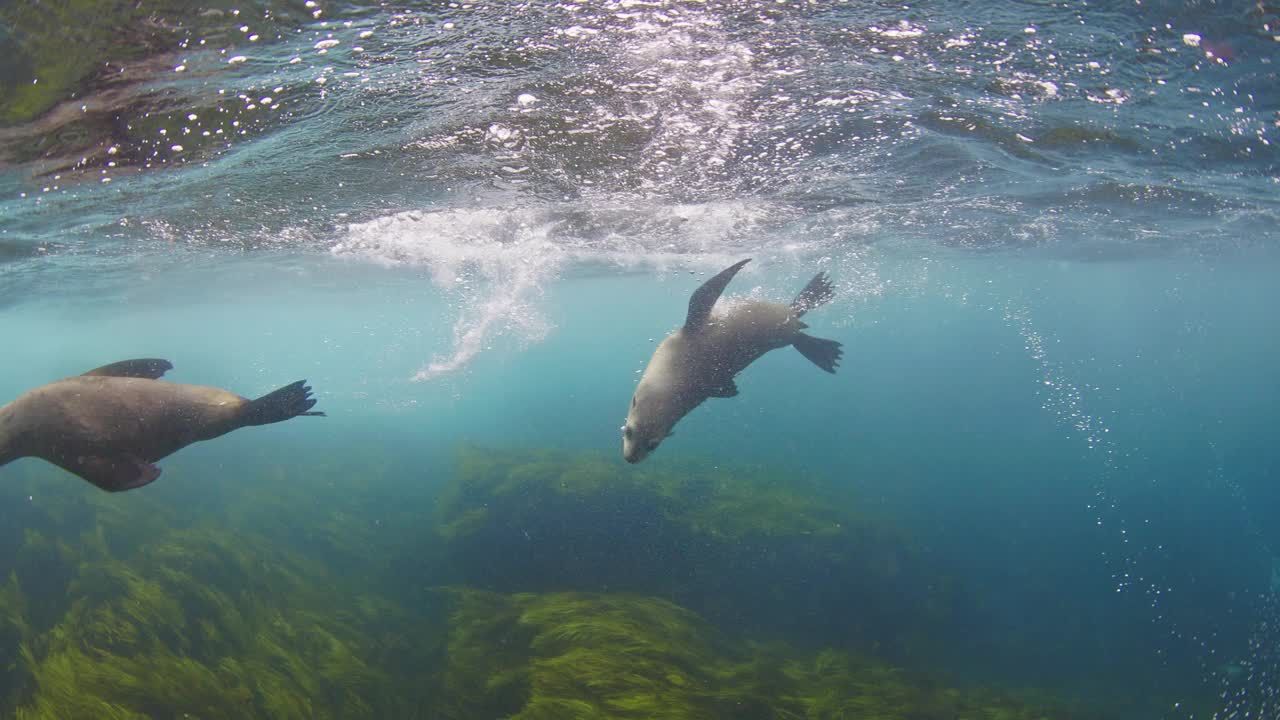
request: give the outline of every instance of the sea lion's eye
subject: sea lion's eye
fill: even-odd
[[[637,405],[637,400],[635,396],[633,396],[631,403],[631,408],[634,409]]]
[[[630,439],[632,435],[632,431],[631,427],[625,425],[621,428],[624,438]]]

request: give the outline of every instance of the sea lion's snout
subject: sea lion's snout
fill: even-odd
[[[641,461],[658,446],[660,441],[647,438],[638,430],[636,425],[628,423],[622,427],[623,441],[623,456],[628,463],[635,464]]]
[[[639,448],[637,444],[633,442],[634,429],[630,424],[624,424],[621,429],[623,440],[623,457],[629,463],[634,464],[643,459],[643,455],[639,452]]]

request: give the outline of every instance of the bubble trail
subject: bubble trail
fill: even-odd
[[[1084,405],[1088,386],[1080,386],[1068,379],[1066,370],[1050,356],[1048,349],[1055,341],[1037,329],[1027,302],[1013,298],[995,306],[1002,310],[1004,322],[1018,333],[1028,357],[1037,365],[1037,390],[1043,409],[1084,442],[1089,453],[1097,453],[1099,467],[1093,478],[1093,501],[1089,508],[1096,526],[1117,542],[1119,553],[1106,553],[1103,558],[1117,594],[1137,590],[1144,594],[1154,622],[1165,625],[1170,637],[1195,646],[1205,679],[1219,688],[1220,710],[1214,713],[1211,720],[1273,720],[1280,717],[1280,558],[1276,559],[1270,590],[1254,602],[1247,598],[1238,602],[1257,616],[1242,660],[1224,663],[1212,639],[1183,631],[1164,610],[1164,603],[1178,588],[1146,573],[1147,560],[1164,555],[1164,544],[1149,538],[1145,544],[1135,538],[1134,528],[1149,530],[1148,521],[1137,522],[1115,497],[1120,483],[1137,473],[1130,465],[1131,453],[1116,442],[1110,427]],[[1249,507],[1242,490],[1218,464],[1215,481],[1228,491],[1239,507]],[[1246,533],[1269,551],[1259,530],[1247,521]],[[1184,708],[1176,704],[1167,717],[1195,719]]]

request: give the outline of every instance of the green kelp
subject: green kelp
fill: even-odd
[[[454,589],[447,666],[441,677],[439,717],[460,720],[501,717],[511,720],[844,720],[1063,720],[1078,716],[1042,703],[1025,702],[995,691],[943,688],[905,672],[862,657],[829,650],[805,657],[781,647],[729,642],[695,613],[655,597],[574,593],[502,595],[469,589]]]
[[[70,484],[40,503],[45,517],[31,517],[6,584],[0,587],[0,639],[17,641],[0,655],[0,716],[29,720],[180,718],[375,718],[424,716],[418,674],[443,637],[422,614],[411,616],[390,600],[338,582],[329,569],[250,530],[181,523],[178,515],[146,494],[109,495]],[[42,528],[56,516],[77,518],[58,527],[58,535]]]
[[[373,718],[404,711],[414,692],[376,663],[384,653],[383,633],[370,632],[370,624],[384,623],[397,612],[382,601],[330,595],[332,580],[304,562],[240,537],[195,529],[170,532],[126,561],[109,561],[85,566],[68,591],[73,600],[63,619],[48,633],[23,643],[22,654],[32,679],[31,699],[18,709],[18,718],[103,718],[182,717],[291,718]]]
[[[227,526],[253,528],[279,546],[288,546],[309,557],[321,560],[327,569],[350,585],[395,594],[405,573],[393,565],[411,556],[413,566],[430,575],[438,544],[429,519],[436,492],[429,482],[416,481],[421,469],[414,463],[395,464],[377,442],[354,442],[340,453],[303,462],[281,463],[277,453],[267,451],[236,460],[256,481],[243,487],[209,492],[209,483],[197,483],[209,499],[206,512],[211,522]],[[415,482],[403,482],[404,477],[415,477]]]
[[[439,500],[440,535],[444,541],[449,581],[500,592],[623,591],[670,598],[721,624],[738,626],[797,642],[838,643],[846,647],[873,648],[900,660],[945,641],[945,622],[961,600],[958,583],[930,564],[929,556],[887,525],[858,511],[857,500],[837,494],[817,480],[760,468],[659,461],[632,467],[604,453],[549,450],[518,451],[469,448],[461,452],[458,475]]]
[[[30,626],[27,617],[28,603],[19,586],[16,575],[10,574],[4,585],[0,586],[0,712],[14,706],[21,691],[24,677],[22,664],[21,649],[25,640],[31,636]]]

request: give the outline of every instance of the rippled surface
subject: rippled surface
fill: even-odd
[[[909,248],[1032,249],[1083,261],[1264,248],[1274,240],[1277,109],[1274,14],[1265,5],[1234,10],[1164,4],[988,8],[959,2],[919,9],[896,4],[593,2],[583,3],[466,4],[399,10],[311,2],[305,12],[219,8],[170,21],[172,46],[135,60],[129,81],[91,84],[39,120],[0,131],[10,159],[30,157],[33,139],[57,124],[78,138],[71,152],[54,147],[11,167],[1,182],[4,256],[40,261],[9,263],[8,297],[23,296],[47,269],[60,273],[86,253],[105,263],[138,253],[268,248],[337,252],[381,261],[474,265],[487,282],[498,278],[494,262],[546,279],[569,262],[644,265],[682,258],[706,268],[746,248],[781,255],[841,256],[869,243]],[[495,248],[520,248],[487,260]]]
[[[1035,475],[1067,496],[1037,495],[995,482],[1010,546],[1058,552],[1035,528],[1058,523],[1066,543],[1104,536],[1063,572],[1071,581],[1109,584],[1126,599],[1081,608],[1026,565],[1035,553],[1010,550],[1009,616],[1051,606],[1055,617],[1141,618],[1170,644],[1133,652],[1152,661],[1133,683],[1165,692],[1190,668],[1215,690],[1220,719],[1276,712],[1274,571],[1275,453],[1258,433],[1277,419],[1266,402],[1278,334],[1265,317],[1273,306],[1280,134],[1280,13],[1267,3],[881,3],[619,0],[612,2],[451,3],[417,7],[309,2],[283,10],[260,4],[76,18],[82,51],[51,61],[48,21],[5,8],[0,42],[19,59],[2,79],[8,113],[0,131],[0,305],[27,339],[15,355],[36,366],[90,345],[126,352],[149,341],[144,315],[172,304],[179,345],[269,366],[299,347],[328,377],[328,398],[358,414],[365,408],[501,408],[494,435],[521,437],[540,414],[509,399],[574,375],[561,369],[596,328],[622,355],[591,349],[595,362],[627,369],[584,404],[554,397],[583,422],[567,444],[611,444],[619,408],[601,399],[612,390],[624,400],[650,340],[677,323],[690,278],[749,255],[756,259],[738,290],[783,297],[820,266],[836,277],[842,295],[826,321],[850,349],[842,381],[882,387],[823,399],[817,416],[785,392],[757,389],[749,402],[691,422],[681,433],[750,455],[775,434],[784,438],[772,460],[917,478],[955,463],[957,484]],[[951,484],[917,481],[885,501],[945,542],[999,532],[949,515],[983,507]],[[291,337],[268,350],[237,345],[237,311],[191,331],[178,310],[229,301],[267,305]],[[998,421],[1029,408],[1061,443],[1023,454]],[[78,317],[104,298],[125,304],[117,338]],[[1002,574],[977,540],[956,562],[994,583]],[[749,432],[780,406],[808,424]],[[897,468],[914,429],[929,439],[924,458]],[[847,404],[883,419],[845,435]],[[1061,642],[1043,623],[1027,622],[1023,642]],[[1063,667],[1109,649],[1062,648]],[[1197,498],[1219,514],[1196,518],[1178,497]],[[1211,571],[1213,548],[1241,562]],[[44,101],[25,85],[66,87]],[[1054,502],[1088,516],[1063,521]],[[849,451],[871,437],[879,451]]]

